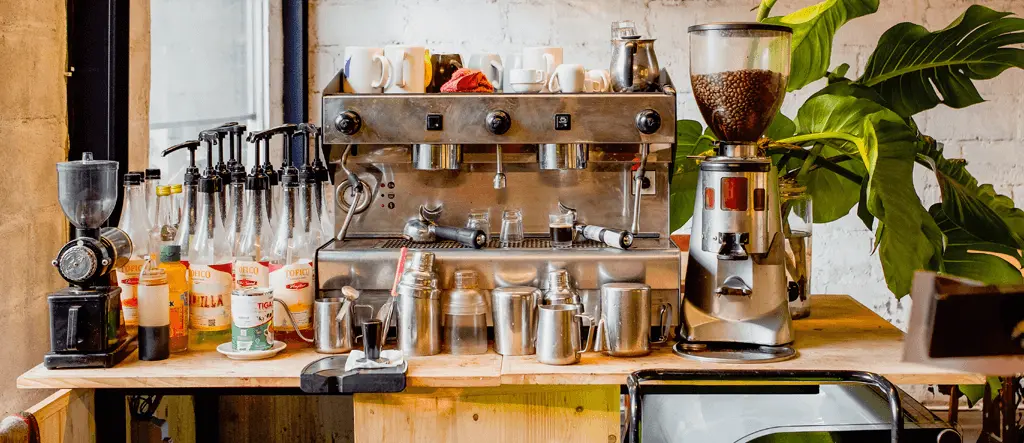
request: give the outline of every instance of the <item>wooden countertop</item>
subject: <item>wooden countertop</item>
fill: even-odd
[[[983,376],[901,362],[903,333],[849,296],[823,295],[812,297],[812,314],[809,318],[795,321],[797,358],[785,362],[751,365],[703,363],[675,356],[667,345],[647,356],[635,358],[615,358],[592,352],[585,354],[580,364],[565,366],[551,366],[538,363],[533,357],[503,357],[493,352],[474,356],[456,356],[444,354],[430,357],[417,357],[409,360],[408,387],[493,387],[501,385],[540,384],[568,385],[575,384],[623,384],[628,374],[639,369],[661,368],[718,370],[725,369],[753,369],[861,370],[878,373],[898,384],[961,384],[984,383]],[[324,356],[309,348],[289,349],[268,360],[246,361],[231,360],[213,351],[173,354],[170,359],[154,362],[139,361],[135,354],[113,368],[48,370],[39,364],[16,379],[18,388],[194,388],[213,387],[246,388],[259,387],[298,387],[300,370],[306,365]]]

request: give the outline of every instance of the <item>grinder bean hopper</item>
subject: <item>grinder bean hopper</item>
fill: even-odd
[[[85,153],[82,160],[57,163],[59,202],[64,213],[75,227],[74,238],[62,247],[52,263],[70,286],[48,295],[51,349],[44,357],[44,366],[50,369],[94,367],[110,367],[121,361],[135,349],[135,344],[127,335],[121,322],[120,288],[112,283],[110,275],[114,270],[126,264],[132,253],[132,242],[125,232],[116,228],[99,228],[112,214],[117,198],[117,162],[93,160],[91,153]]]
[[[792,32],[788,27],[755,23],[716,23],[690,27],[691,81],[695,99],[705,120],[717,138],[715,154],[701,160],[690,240],[679,340],[674,349],[677,354],[696,359],[732,362],[758,362],[782,360],[795,356],[795,351],[786,345],[793,341],[785,287],[784,242],[781,221],[777,171],[757,143],[778,111],[785,94],[790,65],[790,40]]]

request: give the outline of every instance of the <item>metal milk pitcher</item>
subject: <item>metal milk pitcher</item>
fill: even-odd
[[[611,87],[614,92],[647,92],[657,90],[659,83],[660,69],[654,49],[654,39],[645,39],[634,38],[630,39],[612,39],[613,50],[610,69],[612,82]]]

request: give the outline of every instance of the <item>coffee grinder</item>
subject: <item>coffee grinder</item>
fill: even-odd
[[[790,68],[790,28],[754,23],[717,23],[689,27],[692,91],[704,119],[717,138],[714,155],[701,159],[690,241],[679,341],[673,348],[676,353],[689,358],[736,363],[778,361],[795,356],[795,351],[787,345],[793,341],[784,267],[784,235],[782,231],[777,170],[757,143],[778,111],[784,96]]]
[[[136,345],[126,333],[121,321],[120,288],[112,282],[110,275],[114,270],[126,264],[132,253],[132,243],[128,235],[120,229],[100,226],[108,219],[115,207],[118,183],[117,177],[118,163],[114,161],[93,160],[92,154],[86,152],[82,160],[57,163],[59,201],[65,215],[75,227],[74,238],[62,247],[52,263],[70,286],[48,295],[51,350],[44,358],[44,366],[50,369],[98,367],[110,367],[121,361],[135,349]]]

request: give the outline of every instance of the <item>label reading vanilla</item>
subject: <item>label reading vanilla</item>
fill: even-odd
[[[273,290],[273,296],[282,300],[287,304],[299,329],[309,329],[311,325],[312,308],[314,296],[313,279],[313,268],[311,260],[303,260],[286,266],[271,265],[271,271],[269,275],[270,286]],[[275,330],[290,330],[291,326],[288,321],[288,315],[278,303],[274,308],[274,314],[273,325]]]
[[[122,310],[126,326],[138,326],[139,322],[138,315],[138,292],[139,274],[144,263],[143,259],[136,258],[131,260],[124,266],[116,271],[116,278],[121,291],[120,297]]]
[[[256,287],[265,288],[269,286],[269,275],[270,271],[268,262],[246,261],[239,260],[235,262],[233,269],[235,288],[247,288]]]
[[[224,331],[229,329],[231,325],[230,306],[232,285],[231,264],[203,265],[193,263],[189,269],[192,285],[189,303],[190,311],[190,328],[201,331]]]

